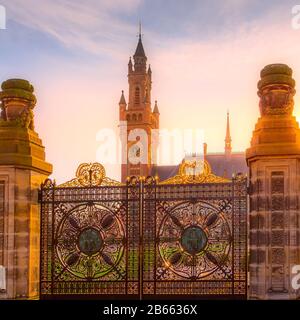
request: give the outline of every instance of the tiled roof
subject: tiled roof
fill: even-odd
[[[218,176],[226,177],[227,178],[231,178],[234,173],[241,173],[245,174],[248,173],[248,169],[245,157],[245,153],[241,152],[239,153],[232,153],[230,157],[225,157],[225,155],[223,154],[207,154],[206,159],[210,165],[213,173]]]
[[[145,53],[142,42],[141,37],[140,35],[138,43],[134,56],[146,57],[144,56],[146,56]]]
[[[245,154],[244,152],[233,152],[230,157],[226,157],[224,153],[216,154],[207,154],[206,159],[210,165],[212,170],[212,173],[218,176],[227,178],[231,178],[234,173],[239,173],[248,174],[248,168],[246,163]],[[162,181],[174,176],[178,173],[179,165],[172,165],[168,166],[156,166],[152,168],[151,175],[157,175],[161,181]]]

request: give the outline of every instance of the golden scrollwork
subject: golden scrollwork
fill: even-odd
[[[224,183],[232,181],[222,177],[217,176],[212,173],[211,168],[208,162],[204,160],[183,160],[178,170],[178,174],[174,176],[163,181],[159,182],[159,184],[183,184],[206,183]]]
[[[123,184],[106,176],[105,168],[101,164],[97,163],[82,163],[78,168],[76,172],[76,178],[64,183],[59,185],[58,187],[77,187],[98,186],[118,186]]]

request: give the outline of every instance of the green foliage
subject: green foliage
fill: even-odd
[[[271,74],[264,76],[258,83],[258,89],[260,89],[264,87],[265,86],[273,84],[285,84],[293,88],[295,87],[295,80],[289,76],[282,74]]]
[[[25,99],[31,102],[34,104],[36,103],[36,99],[35,95],[31,92],[22,89],[18,89],[18,88],[16,89],[5,89],[4,91],[0,92],[0,98],[1,100],[5,98],[16,98]]]
[[[262,70],[260,74],[261,75],[261,79],[258,83],[258,89],[261,89],[265,86],[273,84],[284,84],[289,86],[293,88],[295,87],[295,81],[292,77],[292,70],[288,65],[284,64],[272,64],[265,66]]]
[[[20,89],[33,93],[34,89],[34,88],[30,83],[29,81],[22,79],[10,79],[3,82],[1,87],[3,91],[10,89]]]
[[[284,64],[272,64],[265,66],[262,70],[260,76],[261,74],[261,78],[262,78],[268,75],[277,74],[277,75],[279,74],[286,75],[291,77],[292,75],[292,70],[288,65]]]

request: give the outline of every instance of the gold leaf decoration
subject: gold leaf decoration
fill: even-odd
[[[123,184],[115,180],[111,179],[106,176],[105,168],[101,164],[97,163],[82,163],[78,168],[76,172],[76,178],[64,183],[59,185],[58,187],[79,187],[100,186],[119,186]]]
[[[232,181],[223,177],[217,176],[212,173],[211,168],[209,164],[206,160],[183,160],[178,170],[178,174],[174,176],[163,181],[159,182],[159,184],[185,184],[208,183],[226,183]]]

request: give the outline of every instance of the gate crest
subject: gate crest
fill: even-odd
[[[162,184],[177,184],[210,183],[219,183],[230,182],[230,180],[223,177],[220,177],[213,174],[211,168],[209,164],[206,160],[183,160],[179,167],[178,174],[159,183]]]
[[[121,183],[115,180],[108,178],[106,174],[105,168],[101,164],[97,163],[82,163],[78,168],[76,172],[76,178],[69,181],[58,186],[61,187],[76,187],[99,186],[115,186],[122,185]]]

